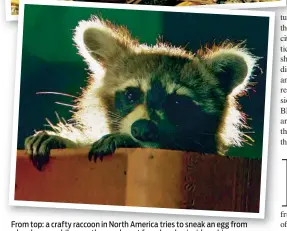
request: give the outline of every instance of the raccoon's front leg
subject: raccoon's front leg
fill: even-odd
[[[95,162],[96,161],[98,157],[102,162],[104,156],[113,154],[115,152],[116,148],[125,148],[139,147],[139,144],[137,143],[128,135],[117,133],[113,133],[115,134],[109,134],[104,136],[93,144],[88,155],[90,162],[93,158]]]
[[[56,149],[71,148],[76,147],[75,143],[67,139],[54,135],[49,135],[47,132],[43,131],[34,135],[27,138],[26,137],[25,144],[25,149],[27,153],[30,157],[34,166],[39,170],[41,171],[44,165],[48,163],[50,156],[50,150],[52,149]]]

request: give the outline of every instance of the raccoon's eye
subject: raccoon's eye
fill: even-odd
[[[116,111],[123,117],[129,113],[134,109],[136,105],[143,103],[144,100],[143,95],[143,94],[139,88],[133,87],[129,87],[124,90],[122,90],[115,92],[114,103]]]
[[[184,124],[185,122],[183,118],[187,115],[192,115],[197,117],[197,113],[201,111],[199,106],[194,103],[191,98],[190,98],[186,96],[173,94],[168,96],[165,105],[165,109],[167,116],[169,120],[178,125],[179,124]]]
[[[135,103],[139,101],[141,97],[141,92],[139,88],[132,87],[128,87],[128,89],[127,87],[124,93],[126,101],[130,103]]]
[[[183,96],[182,96],[173,95],[169,97],[168,101],[170,105],[171,106],[177,108],[184,108],[190,104],[191,102],[192,104],[192,100],[187,97]]]

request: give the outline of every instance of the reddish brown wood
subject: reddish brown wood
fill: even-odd
[[[52,157],[50,162],[44,170],[40,172],[33,167],[31,162],[24,153],[23,151],[18,151],[18,155],[16,167],[16,181],[15,200],[36,201],[62,202],[96,204],[115,205],[124,205],[125,200],[126,172],[127,161],[126,154],[120,151],[112,158],[108,157],[102,162],[98,160],[96,163],[88,161],[87,155],[88,151],[84,148],[79,150],[56,150],[52,152]]]
[[[172,151],[148,149],[144,149],[141,151],[130,152],[128,157],[126,201],[127,206],[155,207],[168,208],[179,208],[183,199],[182,196],[181,184],[183,169],[183,153],[179,151]]]
[[[185,200],[182,207],[190,209],[225,211],[250,212],[259,212],[260,187],[261,177],[261,160],[255,160],[244,158],[237,158],[225,157],[214,155],[199,155],[195,153],[185,153],[184,161],[185,160],[183,192]]]
[[[179,208],[222,211],[259,212],[259,207],[261,172],[261,160],[255,160],[240,158],[231,158],[214,155],[204,155],[193,153],[155,149],[120,149],[111,157],[106,157],[103,162],[97,161],[97,163],[89,162],[87,158],[88,149],[65,149],[63,150],[52,150],[51,161],[43,172],[37,171],[23,151],[18,151],[17,155],[15,200],[61,202],[97,204]]]

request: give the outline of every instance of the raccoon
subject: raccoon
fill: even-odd
[[[254,69],[257,65],[257,58],[240,44],[234,44],[230,42],[224,42],[217,46],[203,48],[195,53],[160,42],[153,46],[139,43],[129,32],[125,27],[118,26],[97,17],[93,17],[87,21],[80,21],[74,32],[73,38],[80,54],[89,66],[90,76],[87,86],[75,102],[72,119],[68,122],[61,120],[55,125],[50,122],[51,130],[39,131],[25,140],[25,148],[37,169],[41,170],[49,160],[50,150],[57,148],[65,148],[90,147],[89,160],[103,160],[104,156],[114,153],[116,148],[126,147],[128,148],[145,147],[189,151],[211,154],[225,155],[229,147],[242,146],[246,139],[242,130],[247,127],[246,118],[238,103],[238,98],[247,92]]]

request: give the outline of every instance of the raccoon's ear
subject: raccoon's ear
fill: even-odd
[[[121,27],[117,27],[106,21],[104,21],[98,18],[94,17],[91,21],[81,21],[75,30],[74,36],[74,40],[79,51],[89,65],[93,72],[93,66],[95,62],[100,63],[103,67],[109,66],[131,51],[129,46],[134,42],[129,34],[125,29]]]
[[[215,51],[211,51],[206,55],[204,57],[209,68],[215,77],[218,79],[220,86],[228,96],[231,92],[236,95],[246,88],[251,76],[257,61],[257,58],[252,55],[246,50],[242,48],[235,47],[226,49],[222,48]]]

